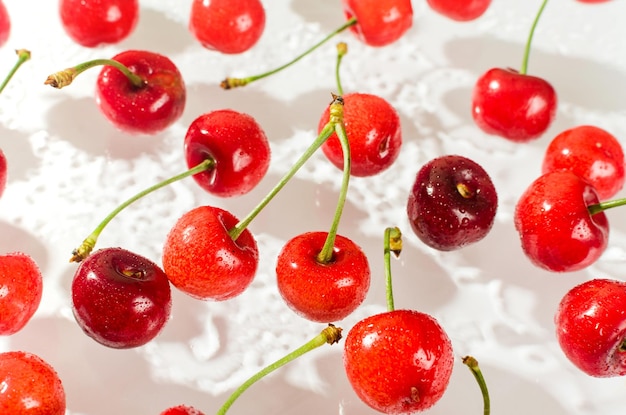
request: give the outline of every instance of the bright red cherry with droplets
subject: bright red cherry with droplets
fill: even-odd
[[[66,411],[66,397],[62,382],[54,368],[40,357],[31,353],[20,351],[8,351],[0,354],[0,413],[5,414],[36,415],[64,415]]]
[[[563,131],[552,140],[545,151],[542,167],[542,173],[557,170],[570,170],[586,180],[596,189],[600,200],[605,200],[612,197],[623,188],[625,177],[625,162],[623,149],[617,138],[605,130],[595,126],[583,125]]]
[[[576,286],[567,292],[560,302],[555,317],[556,333],[559,344],[567,358],[578,368],[589,375],[596,377],[605,377],[626,376],[626,283],[622,281],[606,279],[592,279]]]
[[[38,308],[42,298],[43,284],[42,276],[39,267],[29,255],[19,252],[0,255],[0,317],[0,335],[8,335],[16,333],[23,328],[32,317]]]
[[[161,415],[204,415],[204,413],[198,410],[193,407],[185,405],[181,405],[169,408],[159,414]]]
[[[519,235],[523,251],[534,264],[544,269],[555,272],[568,272],[580,270],[594,263],[606,249],[609,231],[609,224],[605,213],[601,211],[592,215],[588,208],[600,202],[594,188],[586,181],[570,171],[554,171],[542,175],[530,184],[517,202],[514,215],[515,227]]]
[[[169,319],[171,308],[171,292],[168,279],[162,269],[149,259],[121,248],[105,248],[94,252],[81,262],[74,275],[71,288],[72,296],[72,309],[77,322],[86,334],[102,345],[120,349],[137,347],[145,344],[158,335]]]
[[[1,197],[3,193],[6,186],[7,180],[7,161],[5,156],[1,149],[0,152],[0,195]]]
[[[136,27],[139,17],[139,0],[59,0],[59,13],[62,26],[71,39],[84,47],[94,47],[106,44],[116,44],[129,36]]]
[[[193,0],[188,27],[193,36],[206,48],[228,54],[235,54],[247,51],[256,44],[264,32],[266,16],[264,8],[260,0],[213,0],[208,2],[204,0]]]
[[[453,367],[454,357],[450,339],[435,318],[427,314],[412,310],[394,310],[368,317],[355,324],[346,336],[344,346],[344,366],[350,384],[361,400],[374,409],[382,413],[396,415],[413,413],[427,409],[434,405],[443,395],[448,386]]]
[[[303,317],[312,321],[329,323],[341,320],[349,315],[364,301],[370,286],[370,270],[368,260],[361,248],[348,238],[337,235],[334,244],[330,261],[321,262],[319,256],[328,236],[328,232],[307,232],[291,239],[285,244],[278,257],[276,265],[277,284],[280,294],[290,308]]]
[[[249,115],[228,109],[205,113],[194,120],[189,127],[185,139],[185,155],[187,164],[190,168],[207,159],[214,160],[214,166],[208,170],[192,177],[204,189],[212,194],[223,197],[237,196],[247,193],[257,185],[265,175],[268,169],[270,160],[270,148],[268,140],[260,125]]]
[[[491,4],[491,0],[427,0],[427,4],[435,11],[455,21],[469,21],[474,20],[482,16]]]
[[[164,270],[173,285],[193,298],[216,300],[220,301],[232,298],[242,293],[254,279],[259,261],[258,248],[255,240],[249,229],[244,229],[235,240],[229,232],[238,224],[238,219],[228,211],[213,206],[199,206],[182,215],[170,230],[164,243],[162,259]]]
[[[11,20],[5,5],[4,2],[0,1],[0,47],[4,45],[7,41],[10,35],[11,29]]]
[[[344,94],[344,123],[347,137],[350,143],[351,165],[351,174],[358,177],[362,177],[375,175],[389,168],[397,158],[400,152],[402,143],[402,135],[400,121],[397,111],[384,99],[376,95],[361,93]],[[322,151],[332,164],[343,171],[343,152],[338,138],[334,132],[322,146]],[[330,115],[330,110],[328,106],[321,116],[318,127],[319,134],[329,121]]]
[[[379,47],[388,45],[396,41],[401,37],[412,27],[413,19],[413,10],[410,0],[342,0],[343,10],[347,19],[356,18],[356,24],[350,27],[350,31],[356,35],[358,39],[368,45]]]

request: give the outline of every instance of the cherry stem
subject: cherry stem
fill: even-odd
[[[0,86],[0,94],[4,90],[7,85],[17,71],[24,62],[28,61],[31,57],[31,52],[25,49],[19,49],[15,51],[18,56],[18,60],[17,61],[6,77],[3,82]]]
[[[313,350],[325,344],[333,344],[340,341],[342,329],[330,324],[319,334],[297,349],[288,354],[282,358],[264,368],[251,377],[236,389],[218,411],[216,415],[221,415],[225,414],[239,396],[240,396],[253,384],[267,375],[283,366],[308,352]]]
[[[81,73],[90,68],[103,65],[112,66],[121,71],[135,87],[139,88],[145,85],[146,81],[136,74],[131,71],[128,67],[117,61],[110,59],[94,59],[49,75],[44,83],[46,85],[50,85],[55,88],[60,89],[71,84],[76,77]]]
[[[294,64],[324,44],[335,36],[351,26],[355,25],[357,22],[356,18],[351,18],[345,23],[343,25],[336,29],[320,41],[307,50],[290,61],[278,67],[267,72],[252,76],[241,78],[234,78],[228,77],[221,82],[220,85],[223,89],[230,89],[238,87],[242,87],[257,80],[270,76],[285,69]]]
[[[614,200],[601,202],[594,204],[588,206],[587,208],[590,215],[593,215],[605,211],[605,210],[621,206],[626,205],[626,198],[621,198],[623,199],[618,199]]]
[[[275,186],[259,203],[246,217],[238,222],[228,233],[235,242],[253,220],[291,179],[296,173],[306,162],[323,144],[332,134],[335,130],[335,126],[339,118],[343,124],[343,99],[333,94],[333,100],[330,105],[330,112],[331,116],[329,121],[322,130],[314,141],[279,181]]]
[[[385,229],[384,236],[384,268],[386,280],[386,288],[387,310],[390,311],[395,311],[392,284],[392,277],[390,260],[392,252],[396,258],[400,255],[402,248],[402,237],[400,229],[397,227],[390,227]]]
[[[343,57],[347,54],[348,50],[348,45],[344,42],[339,42],[337,45],[337,57],[335,70],[335,74],[337,89],[339,95],[343,96],[343,90],[341,82],[340,72],[340,68]]]
[[[471,356],[465,356],[462,361],[470,370],[474,376],[480,388],[483,397],[484,411],[484,415],[490,415],[490,401],[488,389],[477,360]]]
[[[121,204],[110,213],[106,217],[82,243],[80,246],[73,250],[70,262],[80,262],[88,256],[94,248],[98,238],[103,230],[114,217],[124,209],[137,200],[155,191],[172,183],[193,175],[211,169],[216,165],[214,159],[207,159],[194,167],[184,172],[156,184],[138,193]]]
[[[618,350],[621,352],[626,352],[626,339],[624,339],[621,344]]]
[[[521,68],[519,72],[520,74],[524,75],[527,73],[529,56],[530,54],[531,45],[535,30],[541,16],[547,4],[548,0],[543,0],[541,7],[540,7],[531,27],[528,38],[526,44]]]

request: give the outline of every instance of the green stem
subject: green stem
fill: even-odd
[[[486,383],[479,366],[477,361],[474,357],[470,356],[465,356],[462,361],[468,367],[474,376],[480,388],[483,397],[484,411],[484,415],[490,415],[490,401],[488,389]]]
[[[626,205],[626,198],[621,198],[623,199],[618,199],[614,200],[601,202],[594,204],[588,206],[587,208],[590,214],[593,215],[606,210],[609,209]]]
[[[207,159],[194,167],[184,172],[154,185],[138,193],[121,204],[108,215],[106,217],[82,243],[79,247],[73,250],[70,262],[80,262],[88,256],[94,248],[98,238],[103,230],[113,218],[129,205],[150,193],[179,180],[210,169],[215,165],[214,159]]]
[[[267,375],[304,354],[317,348],[327,343],[331,345],[338,342],[341,338],[341,333],[342,329],[331,324],[329,324],[322,332],[302,346],[280,359],[266,367],[251,377],[236,389],[218,411],[216,415],[224,415],[232,405],[238,397],[242,395],[251,385]]]
[[[31,58],[31,52],[25,49],[20,49],[15,51],[18,56],[18,60],[17,61],[6,77],[3,82],[0,86],[0,94],[4,90],[6,86],[12,78],[22,64],[27,61]]]
[[[387,310],[390,311],[395,311],[392,283],[392,277],[390,259],[392,252],[397,258],[400,254],[402,249],[402,241],[400,228],[395,227],[390,227],[385,229],[384,236],[384,266],[386,281],[386,288]]]
[[[337,57],[335,71],[335,75],[337,87],[338,94],[342,96],[344,95],[342,86],[341,81],[340,72],[340,68],[343,57],[347,54],[348,50],[347,44],[345,42],[341,42],[337,44]]]
[[[146,81],[136,74],[131,71],[128,67],[117,61],[110,59],[97,59],[88,61],[52,74],[48,76],[44,84],[49,85],[55,88],[60,89],[71,84],[74,79],[81,73],[90,68],[103,65],[112,66],[121,71],[135,87],[139,88],[145,85]]]
[[[275,186],[248,215],[237,223],[233,228],[229,230],[229,234],[233,240],[236,240],[252,221],[287,183],[315,152],[333,133],[337,122],[336,118],[331,115],[339,111],[343,114],[343,101],[340,97],[334,96],[333,100],[330,105],[330,109],[331,117],[329,121],[321,131],[316,139],[307,149]]]
[[[335,36],[351,26],[355,25],[357,23],[356,18],[351,18],[345,23],[300,55],[288,62],[276,68],[264,73],[243,78],[234,78],[228,77],[221,82],[220,86],[224,89],[230,89],[238,87],[242,87],[257,80],[270,76],[285,69],[300,60],[324,44]]]
[[[547,4],[548,0],[543,0],[540,8],[532,24],[526,44],[523,59],[521,68],[519,72],[521,74],[527,74],[529,56],[530,54],[531,45],[535,30],[541,16]]]

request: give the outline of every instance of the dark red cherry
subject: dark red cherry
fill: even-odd
[[[350,31],[356,35],[361,41],[368,45],[378,47],[387,45],[396,41],[412,27],[413,19],[413,10],[410,0],[342,0],[343,9],[347,19],[356,18],[357,24],[350,27]]]
[[[455,21],[469,21],[474,20],[482,16],[491,4],[491,0],[427,0],[428,5],[435,11]]]
[[[0,1],[0,47],[4,45],[7,41],[10,35],[11,31],[11,21],[10,16],[3,1]]]

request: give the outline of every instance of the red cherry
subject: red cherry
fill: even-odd
[[[565,294],[560,303],[555,317],[556,331],[559,344],[568,359],[582,371],[592,376],[601,377],[626,376],[626,284],[622,281],[603,279],[594,279],[583,283],[573,288]]]
[[[344,94],[344,123],[348,139],[350,143],[351,165],[351,175],[361,177],[375,175],[389,168],[397,158],[401,149],[402,139],[400,120],[396,110],[385,100],[375,95],[360,93]],[[338,138],[334,132],[321,147],[326,157],[337,167],[343,171],[343,152]],[[318,134],[322,131],[329,121],[331,109],[327,106],[320,119],[318,126]]]
[[[346,337],[344,347],[344,366],[350,384],[361,400],[374,409],[385,414],[409,414],[429,408],[439,400],[447,388],[452,371],[454,359],[451,343],[447,335],[437,321],[429,315],[411,310],[394,310],[368,317],[360,321],[351,329]]]
[[[557,104],[557,97],[554,88],[546,81],[538,77],[522,74],[512,69],[492,68],[480,77],[474,87],[472,99],[472,115],[477,125],[486,133],[500,136],[515,142],[526,142],[539,137],[549,128],[556,114]]]
[[[201,206],[186,213],[178,220],[168,234],[164,245],[162,259],[165,272],[174,286],[193,297],[201,299],[224,300],[232,298],[242,293],[253,280],[258,264],[258,248],[255,240],[249,230],[245,229],[235,241],[228,232],[238,223],[238,219],[228,212],[217,207]]]
[[[514,216],[515,226],[520,238],[523,251],[534,264],[549,271],[560,272],[576,271],[585,268],[597,260],[606,249],[609,231],[609,225],[605,213],[601,212],[591,215],[587,207],[599,202],[596,191],[589,183],[570,171],[555,171],[542,175],[529,186],[517,202]]]
[[[190,168],[197,165],[208,158],[214,160],[215,166],[209,170],[192,176],[201,187],[212,194],[224,197],[243,195],[248,192],[258,184],[268,170],[270,158],[270,147],[266,135],[257,122],[251,116],[231,110],[220,110],[204,114],[194,120],[189,127],[185,139],[185,153],[187,164]]]
[[[154,263],[146,258],[120,248],[107,248],[96,251],[85,259],[76,270],[71,288],[74,315],[80,327],[92,338],[103,345],[114,348],[129,348],[144,345],[159,333],[169,319],[171,307],[171,295],[169,282],[164,272]]]
[[[163,130],[179,119],[184,110],[186,98],[186,90],[181,74],[173,62],[165,56],[156,53],[145,51],[130,50],[121,53],[111,58],[126,66],[134,73],[144,80],[144,85],[139,87],[133,85],[121,71],[111,66],[103,66],[97,80],[97,102],[104,115],[116,126],[120,129],[131,133],[154,134]]]
[[[624,186],[625,174],[624,165],[625,161],[622,147],[619,141],[612,135],[603,129],[594,126],[584,125],[563,131],[552,140],[546,150],[542,166],[542,173],[557,170],[569,170],[588,181],[596,190],[601,201],[605,200],[615,195]]]
[[[0,1],[0,47],[4,45],[7,41],[10,35],[11,29],[11,22],[10,17],[6,8],[6,7],[2,1]]]
[[[350,27],[350,31],[356,35],[361,41],[368,45],[378,47],[387,45],[396,41],[411,28],[413,21],[413,10],[410,0],[342,0],[344,12],[347,19],[356,18],[357,24]]]
[[[66,411],[66,400],[64,388],[55,370],[49,364],[39,357],[30,353],[20,351],[0,352],[0,413],[5,414],[36,415],[64,415]]]
[[[596,3],[603,3],[608,1],[610,0],[576,0],[583,3],[591,3],[589,4]]]
[[[178,406],[169,408],[162,412],[160,415],[204,415],[204,413],[192,407],[184,405],[180,405]]]
[[[67,34],[77,43],[86,47],[94,47],[106,44],[115,44],[126,38],[133,31],[137,24],[139,16],[139,5],[138,0],[59,0],[59,12],[62,25]]]
[[[210,1],[200,0],[193,0],[189,22],[189,30],[205,48],[228,54],[235,54],[245,52],[254,46],[260,38],[265,28],[265,10],[260,0],[214,0]]]
[[[276,266],[277,281],[279,292],[290,308],[303,317],[316,322],[332,322],[341,320],[351,314],[365,299],[370,285],[370,268],[365,254],[353,241],[340,235],[336,235],[331,262],[321,263],[318,257],[328,237],[328,232],[308,232],[295,237],[286,243],[279,255]]]
[[[6,186],[7,180],[7,163],[6,158],[1,149],[0,152],[0,195],[1,197],[3,193]]]
[[[465,157],[454,155],[446,155],[432,160],[424,165],[417,174],[408,199],[407,212],[412,229],[421,240],[430,247],[444,251],[458,249],[483,239],[493,226],[498,203],[496,190],[487,172],[475,162]]]
[[[455,21],[470,21],[481,17],[491,4],[491,0],[427,0],[428,5],[435,11]]]
[[[0,317],[0,335],[10,335],[22,329],[31,318],[39,306],[41,300],[43,287],[42,276],[38,266],[26,253],[13,253],[0,256]]]

